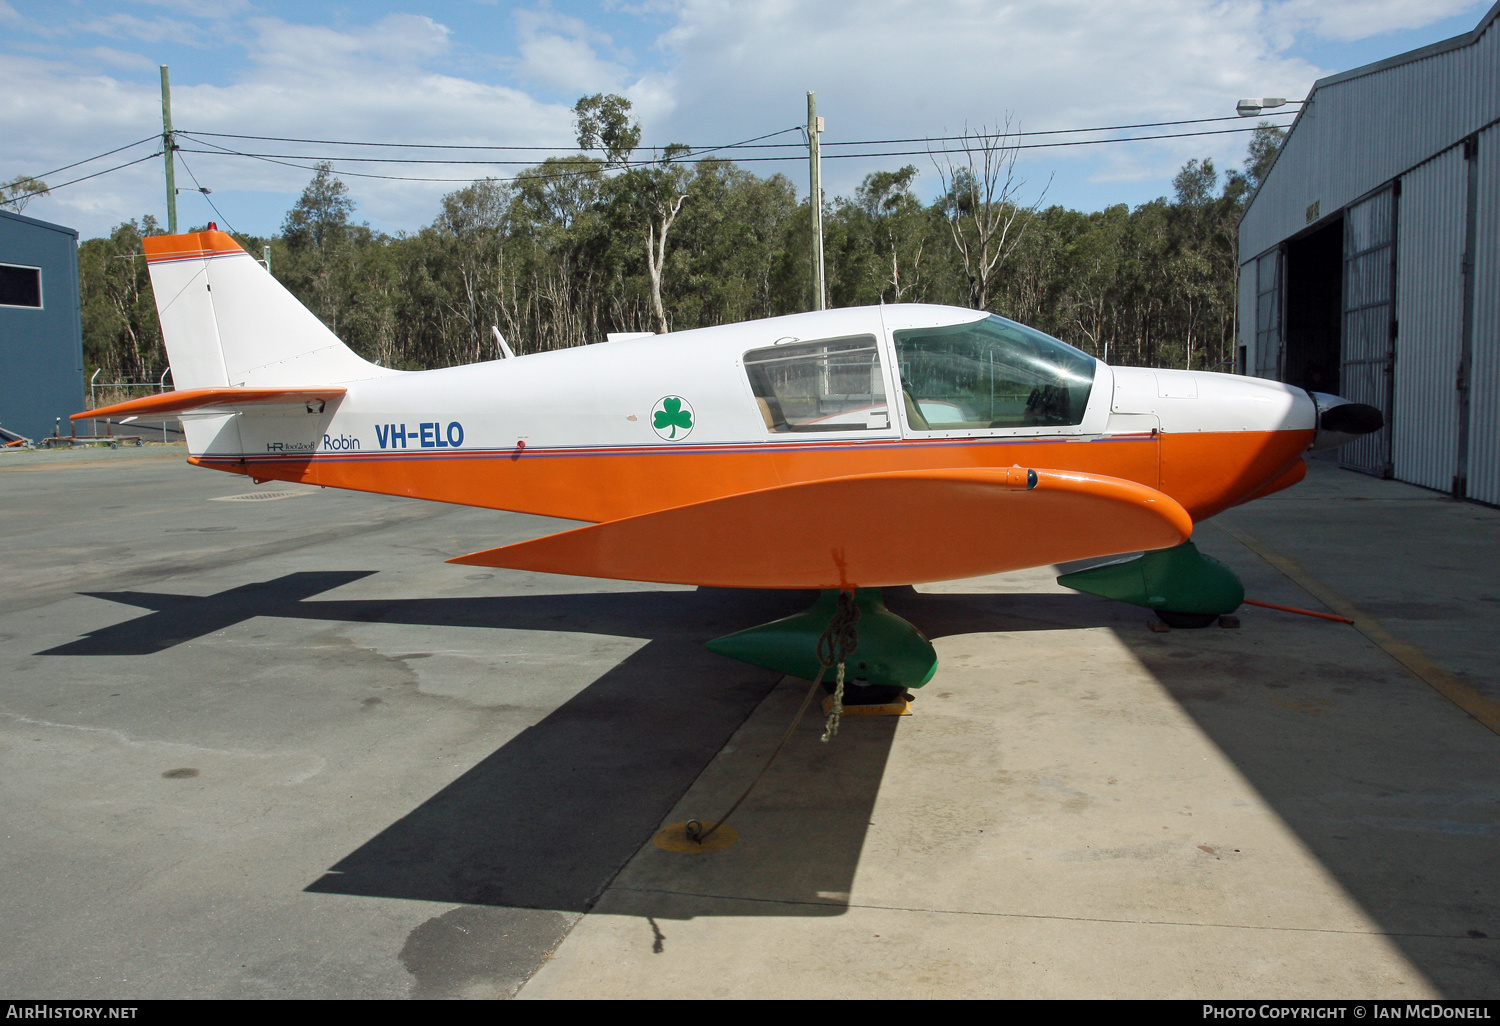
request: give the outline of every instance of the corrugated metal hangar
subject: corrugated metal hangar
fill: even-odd
[[[1471,33],[1317,81],[1240,225],[1240,319],[1245,371],[1376,406],[1386,414],[1387,428],[1342,448],[1344,466],[1500,505],[1500,126],[1500,7],[1498,2]]]
[[[67,433],[73,432],[67,416],[83,408],[83,368],[77,231],[62,226],[0,210],[0,366],[0,426],[34,439],[52,434],[59,420]]]

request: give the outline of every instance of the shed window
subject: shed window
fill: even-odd
[[[42,304],[39,268],[0,264],[0,306],[41,308]]]
[[[747,352],[744,357],[744,365],[768,429],[773,432],[816,432],[886,428],[889,424],[885,386],[877,344],[874,336],[858,336],[812,342],[795,342]]]

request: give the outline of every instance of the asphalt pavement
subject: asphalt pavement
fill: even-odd
[[[888,604],[934,639],[942,665],[907,717],[851,717],[826,745],[816,711],[736,816],[737,842],[717,854],[682,855],[651,844],[663,824],[717,815],[761,767],[807,685],[709,654],[703,641],[801,609],[812,596],[609,582],[446,565],[445,558],[570,527],[564,521],[248,479],[187,466],[180,445],[0,456],[0,991],[14,998],[671,996],[1500,997],[1500,735],[1495,567],[1500,565],[1500,512],[1316,462],[1307,483],[1201,526],[1198,544],[1239,571],[1252,598],[1355,615],[1356,627],[1247,606],[1236,629],[1153,632],[1144,611],[1058,588],[1051,569],[889,592]]]

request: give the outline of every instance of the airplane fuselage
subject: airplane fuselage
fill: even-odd
[[[439,370],[398,373],[345,382],[342,398],[273,416],[221,415],[196,419],[190,430],[193,463],[266,480],[286,480],[590,521],[610,521],[735,493],[843,476],[907,470],[1033,466],[1121,478],[1160,490],[1179,502],[1196,521],[1300,479],[1317,418],[1308,393],[1281,383],[1224,374],[1092,365],[1092,383],[1076,423],[1018,425],[916,423],[934,404],[883,400],[910,394],[894,335],[900,330],[982,316],[972,311],[922,306],[890,306],[813,313],[588,346]],[[777,430],[747,371],[745,355],[847,338],[874,340],[872,415],[836,430]]]

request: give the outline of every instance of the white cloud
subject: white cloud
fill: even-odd
[[[256,63],[279,74],[291,73],[300,76],[340,75],[354,68],[384,78],[394,71],[406,71],[444,53],[451,46],[448,28],[426,16],[395,13],[369,26],[343,32],[332,28],[291,23],[271,18],[252,19],[248,24],[258,37],[251,47],[251,59]]]
[[[114,38],[129,38],[152,43],[174,43],[196,46],[202,42],[202,34],[195,25],[181,20],[160,16],[147,20],[121,11],[107,16],[80,23],[74,27],[79,31]]]
[[[1229,115],[1241,95],[1305,93],[1320,69],[1278,53],[1266,36],[1260,3],[1199,0],[1065,0],[1026,4],[957,0],[940,8],[907,0],[868,0],[860,4],[682,0],[678,23],[664,41],[676,59],[668,88],[677,101],[664,134],[700,141],[748,136],[805,120],[804,91],[816,89],[820,111],[829,121],[828,141],[950,134],[969,126],[1001,123],[1009,113],[1026,131]],[[1234,163],[1245,148],[1242,137],[1228,136],[1154,144],[1148,154],[1131,147],[1031,151],[1039,168],[1083,159],[1099,165],[1095,176],[1120,179],[1168,176],[1187,156],[1208,153]],[[882,162],[840,162],[824,170],[830,190],[846,192],[873,167],[908,161],[931,170],[920,156]]]
[[[1413,3],[1409,0],[1286,0],[1273,6],[1269,13],[1270,18],[1285,20],[1325,38],[1343,41],[1360,40],[1398,30],[1419,28],[1477,8],[1476,0],[1426,0],[1422,3]]]
[[[82,51],[79,55],[84,61],[107,67],[112,67],[130,71],[156,72],[159,65],[141,54],[103,46],[95,46]]]
[[[518,90],[427,70],[423,65],[443,56],[450,45],[448,29],[426,17],[395,14],[371,25],[346,32],[264,18],[250,23],[250,71],[230,85],[193,84],[179,76],[172,86],[174,124],[178,129],[311,138],[487,144],[570,143],[571,111],[539,102]],[[12,100],[0,108],[0,137],[8,141],[0,178],[42,171],[160,131],[160,96],[156,82],[79,73],[79,57],[50,59],[0,54],[0,90]],[[162,208],[161,164],[152,161],[61,191],[34,204],[29,213],[80,228],[86,236],[107,231],[115,222]],[[430,219],[439,196],[463,182],[403,182],[355,177],[351,172],[454,179],[484,176],[485,168],[338,164],[359,204],[357,216],[385,226],[414,228]],[[226,194],[239,190],[275,194],[283,211],[286,194],[299,192],[311,175],[306,169],[254,160],[183,151],[182,157],[233,223],[247,228]],[[263,153],[340,154],[348,151],[263,141],[213,139],[221,145]],[[58,176],[61,181],[151,151],[146,147]],[[210,145],[180,137],[184,151],[213,149]],[[183,223],[214,216],[185,212]],[[274,222],[247,226],[264,231],[275,228]],[[192,184],[179,167],[179,185]],[[109,55],[114,64],[124,60],[117,50]]]
[[[595,30],[579,19],[544,11],[520,10],[513,16],[520,38],[520,58],[512,63],[515,72],[524,80],[580,95],[606,91],[621,91],[629,81],[628,71],[622,64],[601,57],[596,48],[612,49],[612,41],[608,35]]]
[[[167,8],[191,17],[219,20],[227,19],[241,14],[251,8],[247,0],[136,0],[136,2]]]
[[[631,97],[647,142],[723,143],[803,123],[806,89],[813,88],[830,127],[825,142],[948,134],[1012,117],[1021,129],[1038,130],[1229,115],[1241,95],[1302,96],[1317,76],[1333,70],[1287,54],[1292,43],[1321,35],[1341,39],[1439,19],[1473,6],[1473,0],[1432,0],[1413,13],[1404,0],[957,0],[941,5],[900,0],[651,0],[606,4],[597,24],[541,7],[497,19],[515,30],[486,53],[433,18],[405,13],[339,29],[266,17],[219,21],[222,5],[205,0],[145,0],[168,13],[146,19],[115,10],[87,24],[93,33],[191,45],[198,60],[225,52],[225,66],[241,69],[219,84],[198,84],[179,71],[173,89],[175,122],[182,129],[310,138],[507,145],[570,144],[571,101],[586,92],[615,91]],[[159,130],[158,88],[146,58],[112,46],[16,54],[0,54],[0,137],[7,141],[0,178],[40,171]],[[1028,151],[1026,173],[1038,189],[1054,167],[1075,181],[1165,183],[1188,157],[1210,155],[1223,167],[1239,164],[1246,137],[1221,135],[1152,143]],[[48,196],[28,211],[94,232],[161,204],[160,165],[149,163]],[[262,209],[284,209],[310,172],[265,162],[188,153],[183,156],[218,200],[260,191]],[[388,228],[415,228],[432,218],[438,196],[457,185],[349,177],[360,215]],[[830,145],[824,179],[831,194],[848,194],[868,171],[915,162],[929,183],[936,177],[923,155],[841,161]],[[344,164],[340,170],[453,179],[484,175],[484,168]],[[668,25],[653,47],[636,36],[639,56],[615,42],[634,26]],[[781,169],[803,184],[805,163],[747,163],[760,175]],[[266,153],[295,152],[287,143],[215,141]],[[481,80],[500,66],[515,86]],[[0,25],[22,17],[0,0]],[[24,30],[40,37],[61,29],[28,23]],[[1055,187],[1052,199],[1078,204]],[[259,231],[274,228],[262,210]]]

